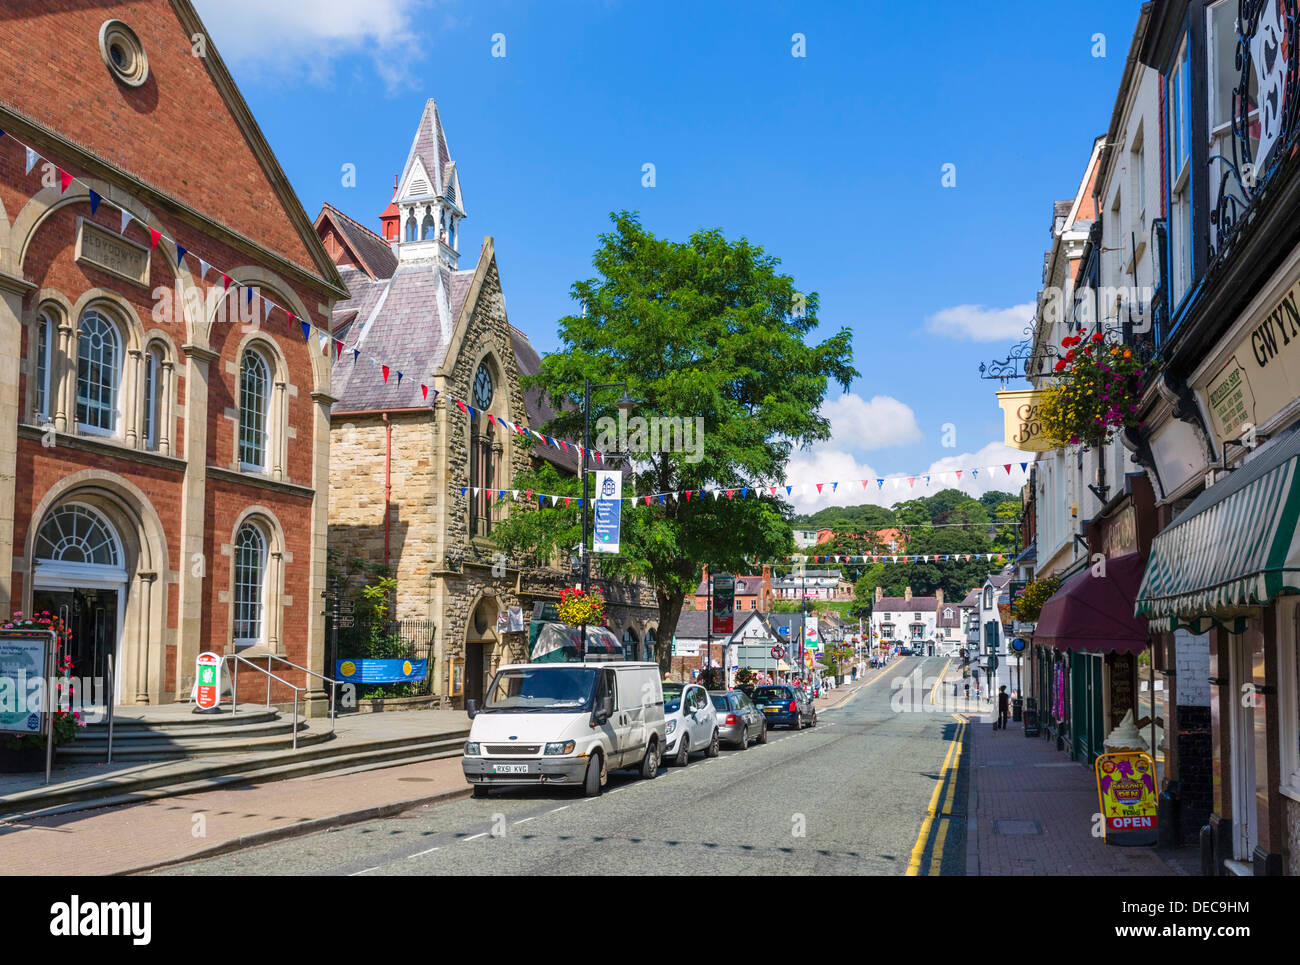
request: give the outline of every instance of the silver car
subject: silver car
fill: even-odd
[[[757,708],[747,695],[740,691],[734,690],[726,692],[711,691],[709,695],[717,717],[719,739],[741,750],[747,749],[752,740],[762,744],[767,743],[767,723],[762,712]]]

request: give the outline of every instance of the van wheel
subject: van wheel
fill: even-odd
[[[602,779],[604,768],[603,758],[598,752],[590,758],[585,777],[582,793],[584,797],[595,797],[599,795],[603,783]]]
[[[743,728],[739,746],[739,750],[746,750],[749,746],[749,732],[747,726]]]
[[[718,730],[714,729],[711,739],[706,752],[707,757],[711,758],[715,758],[719,756],[720,748],[720,740]]]
[[[673,762],[676,767],[685,767],[689,762],[689,734],[683,733],[677,754],[676,754]]]
[[[659,750],[657,740],[652,739],[649,744],[647,751],[642,763],[640,775],[642,779],[652,779],[656,777],[659,765]]]

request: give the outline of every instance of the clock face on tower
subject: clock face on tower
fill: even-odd
[[[480,364],[476,374],[473,391],[474,395],[474,403],[477,408],[485,410],[490,406],[493,395],[493,386],[491,374],[484,364]]]

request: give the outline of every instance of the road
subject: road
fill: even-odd
[[[961,728],[953,715],[928,702],[929,692],[910,680],[905,703],[923,705],[901,712],[890,706],[897,680],[921,668],[922,675],[937,675],[946,661],[939,658],[905,658],[835,709],[821,712],[815,729],[771,731],[769,743],[743,751],[725,750],[716,760],[694,755],[686,768],[662,768],[655,780],[641,781],[629,772],[613,772],[602,796],[584,800],[566,789],[497,790],[489,799],[465,799],[418,809],[396,818],[355,825],[163,870],[159,874],[443,875],[492,874],[552,875],[712,873],[805,875],[890,874],[919,873],[965,874],[965,767],[944,767],[961,758],[953,743]],[[926,820],[936,803],[952,816]]]

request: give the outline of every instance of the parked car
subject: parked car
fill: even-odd
[[[761,744],[767,743],[767,723],[764,715],[747,695],[738,689],[726,692],[711,691],[709,695],[717,717],[719,734],[721,740],[742,750],[747,749],[752,739]]]
[[[664,682],[663,687],[664,710],[666,741],[663,759],[677,766],[686,766],[690,753],[703,750],[710,757],[718,756],[720,745],[717,716],[705,688],[697,684]]]
[[[783,725],[801,729],[805,726],[816,726],[816,710],[808,693],[801,689],[787,685],[771,685],[758,688],[754,692],[753,701],[760,709],[769,725]]]
[[[666,725],[658,665],[654,663],[610,662],[598,664],[549,663],[502,666],[489,685],[482,706],[471,700],[467,708],[472,724],[462,760],[463,774],[473,786],[474,797],[485,797],[490,787],[550,784],[580,786],[585,796],[598,796],[610,769],[637,768],[644,779],[656,777],[666,742]]]

